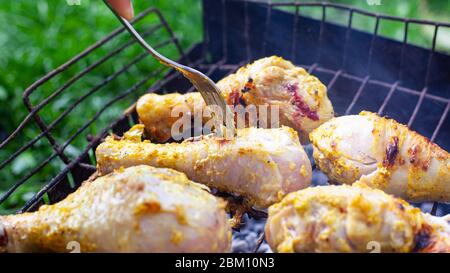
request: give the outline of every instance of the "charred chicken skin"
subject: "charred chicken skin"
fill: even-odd
[[[147,141],[141,141],[141,136],[144,130],[143,125],[136,125],[119,140],[113,136],[107,138],[96,150],[97,168],[101,174],[106,174],[120,168],[143,164],[158,167],[167,167],[183,172],[191,179],[226,192],[245,197],[251,205],[258,207],[266,207],[280,200],[286,194],[309,186],[311,179],[311,166],[307,155],[299,142],[297,133],[289,127],[284,127],[273,129],[247,128],[238,130],[235,138],[227,139],[211,135],[189,139],[181,143],[154,144]]]
[[[344,116],[330,120],[313,131],[310,136],[314,149],[314,158],[320,169],[328,175],[332,182],[351,184],[358,180],[362,183],[413,202],[431,201],[450,202],[450,165],[449,154],[444,150],[424,137],[391,119],[383,118],[373,113],[367,112],[362,112],[358,115]]]
[[[269,207],[269,216],[265,228],[266,238],[273,251],[278,252],[367,252],[371,251],[390,252],[450,252],[450,225],[445,219],[426,214],[402,200],[396,198],[381,191],[364,185],[355,186],[339,185],[310,188],[288,194],[281,202]]]
[[[72,241],[79,243],[81,252],[229,252],[231,245],[231,230],[225,210],[225,202],[207,192],[208,188],[203,185],[192,182],[183,174],[173,170],[146,166],[136,166],[113,173],[90,182],[86,182],[75,192],[59,203],[52,205],[44,205],[36,212],[0,217],[0,252],[68,252],[67,246]]]
[[[302,142],[308,142],[308,135],[313,129],[334,116],[333,108],[327,96],[327,89],[317,78],[309,74],[302,68],[294,66],[291,62],[275,56],[257,60],[253,63],[241,68],[237,72],[226,77],[217,83],[227,103],[232,106],[263,105],[270,107],[279,106],[279,124],[293,128],[298,132]],[[178,118],[171,115],[172,111],[175,107],[181,107],[189,110],[191,115],[194,115],[194,110],[205,109],[205,104],[199,92],[183,94],[174,93],[165,95],[149,94],[145,95],[138,100],[136,108],[141,121],[146,127],[147,132],[153,141],[162,142],[171,138],[171,127]],[[209,118],[203,118],[204,124]]]

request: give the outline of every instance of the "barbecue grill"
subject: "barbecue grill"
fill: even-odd
[[[355,114],[362,110],[367,110],[391,117],[428,137],[446,150],[450,150],[450,56],[439,52],[437,46],[442,28],[450,28],[450,24],[381,15],[337,4],[245,0],[203,0],[204,40],[185,51],[180,45],[160,11],[150,7],[134,19],[134,25],[160,52],[177,52],[178,56],[168,56],[202,71],[214,80],[218,80],[245,64],[264,56],[279,55],[305,68],[328,86],[328,94],[337,115]],[[37,81],[24,91],[23,100],[29,112],[17,129],[6,136],[0,144],[0,151],[6,147],[15,147],[17,151],[0,159],[0,170],[3,178],[25,151],[32,151],[36,146],[44,147],[39,163],[29,171],[15,176],[15,182],[0,198],[0,204],[19,193],[22,185],[46,181],[45,185],[17,212],[34,211],[42,204],[57,202],[73,191],[96,171],[93,152],[105,136],[111,133],[120,135],[138,121],[134,107],[125,108],[146,92],[189,92],[193,90],[189,82],[176,72],[159,65],[147,55],[121,27],[110,34]],[[235,251],[267,251],[267,246],[260,249],[264,219],[251,219],[245,216],[246,226],[233,235]],[[407,36],[417,26],[432,28],[433,38],[429,47],[413,45]],[[380,35],[385,24],[401,24],[404,30],[402,39],[398,40]],[[434,203],[430,204],[415,204],[425,211],[439,216],[450,212],[450,205]],[[373,30],[369,32],[360,30],[355,17],[366,17],[373,21]],[[313,185],[327,184],[327,179],[317,168],[313,174]],[[64,122],[70,116],[78,116],[81,123],[74,126]],[[121,58],[123,66],[118,67],[109,65],[109,60]],[[79,82],[88,82],[91,87],[84,90],[76,89]],[[94,109],[91,113],[84,113],[79,110],[83,104]],[[48,107],[61,110],[58,116],[48,114]],[[104,53],[100,59],[92,59],[93,51]],[[63,93],[71,98],[65,101],[61,98]],[[44,172],[51,177],[41,177]],[[104,128],[100,132],[94,128]]]

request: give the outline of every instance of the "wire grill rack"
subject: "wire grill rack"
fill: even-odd
[[[184,52],[160,11],[151,7],[138,15],[133,22],[142,35],[156,48],[170,57],[197,68],[215,80],[219,80],[239,67],[255,59],[276,54],[292,61],[317,76],[326,84],[337,115],[354,114],[364,109],[392,117],[431,139],[448,151],[450,147],[449,113],[450,105],[450,57],[437,50],[441,29],[450,29],[450,24],[382,15],[333,3],[313,3],[252,0],[203,0],[204,40]],[[0,150],[13,147],[16,151],[11,154],[0,154],[0,174],[12,180],[11,185],[0,197],[0,205],[19,192],[23,185],[45,183],[25,204],[18,212],[33,211],[43,204],[57,202],[73,191],[95,172],[95,159],[92,153],[105,136],[111,133],[121,134],[138,121],[134,107],[129,107],[144,92],[191,92],[194,88],[175,71],[164,68],[149,57],[125,32],[124,28],[119,28],[37,81],[24,91],[23,100],[29,113],[14,131],[0,143]],[[430,45],[420,47],[412,44],[409,38],[412,28],[431,27],[433,34]],[[41,146],[37,164],[24,171],[14,173],[14,165],[27,152],[32,152]],[[404,36],[398,41],[379,34],[386,23],[402,24]],[[373,20],[373,31],[361,31],[356,18],[363,16]],[[435,203],[421,208],[428,208],[433,215],[449,212],[447,205]],[[67,124],[68,117],[77,117],[79,124]],[[98,59],[92,58],[93,52],[104,54]],[[263,241],[260,236],[255,251]],[[87,112],[85,107],[93,109]]]

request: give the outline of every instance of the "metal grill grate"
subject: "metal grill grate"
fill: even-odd
[[[436,49],[441,28],[450,28],[450,24],[381,15],[346,6],[328,3],[311,3],[247,0],[203,0],[204,14],[204,41],[194,46],[185,54],[159,10],[150,8],[135,18],[134,23],[142,35],[147,37],[160,50],[172,48],[168,55],[200,70],[216,81],[254,59],[277,54],[306,68],[311,73],[317,76],[327,85],[330,98],[338,115],[352,114],[364,109],[392,117],[418,131],[447,150],[450,148],[450,129],[448,113],[450,108],[450,56],[440,53]],[[0,158],[0,170],[2,174],[11,171],[11,166],[24,153],[40,145],[50,147],[37,166],[25,173],[17,175],[13,184],[0,198],[0,205],[18,191],[23,184],[42,179],[48,182],[25,205],[19,212],[35,210],[42,204],[57,202],[74,190],[96,170],[93,152],[97,146],[108,133],[113,132],[120,135],[138,121],[133,106],[122,114],[124,109],[145,92],[155,92],[159,93],[193,91],[191,85],[176,72],[159,66],[149,56],[142,62],[147,55],[119,28],[78,55],[33,84],[24,92],[24,101],[29,113],[15,131],[0,143],[0,151],[9,145],[18,151]],[[409,39],[412,25],[433,27],[433,36],[428,48],[412,45]],[[398,41],[380,35],[380,29],[385,22],[401,23],[404,29],[402,39]],[[59,116],[47,116],[46,107],[53,107],[63,93],[73,94],[73,101],[64,102]],[[96,98],[110,98],[92,112],[90,116],[77,112],[78,107]],[[365,16],[374,21],[374,28],[370,32],[358,30],[355,16]],[[422,209],[430,210],[432,214],[450,212],[447,205],[435,203],[431,206],[423,205]],[[80,124],[76,126],[64,125],[65,118],[71,115],[80,117]],[[90,61],[91,52],[105,49],[103,58]],[[74,92],[79,83],[88,81],[91,87]],[[319,171],[314,169],[313,183],[321,185]],[[109,67],[109,62],[120,58],[125,65]],[[46,169],[51,169],[51,178],[38,176]],[[256,252],[263,241],[262,234],[253,247]],[[329,14],[340,13],[337,21]],[[80,149],[75,153],[70,151],[74,145]],[[94,130],[103,124],[104,129],[98,132]],[[66,133],[67,127],[72,128],[70,134]],[[126,85],[121,85],[126,74]],[[318,15],[315,20],[309,15]]]
[[[0,148],[18,146],[17,150],[12,154],[0,159],[0,171],[9,172],[8,168],[17,160],[21,160],[20,155],[39,145],[50,145],[52,149],[42,160],[38,165],[27,173],[18,175],[17,180],[0,198],[1,204],[25,183],[34,182],[32,178],[39,174],[45,168],[60,167],[56,174],[36,195],[31,198],[19,212],[36,209],[42,203],[59,201],[76,188],[95,171],[95,163],[89,157],[89,153],[110,130],[128,120],[122,118],[110,124],[94,137],[89,133],[105,112],[119,102],[127,98],[133,101],[140,95],[135,92],[143,91],[154,83],[155,79],[163,77],[167,71],[149,58],[134,41],[123,35],[124,29],[119,28],[103,39],[99,41],[30,86],[24,93],[23,97],[24,103],[29,112],[17,129],[13,132],[0,144]],[[158,39],[154,44],[156,49],[163,50],[169,47],[178,54],[174,57],[186,57],[168,25],[158,10],[150,8],[136,17],[134,21],[144,37]],[[132,72],[137,72],[139,79],[117,92],[104,98],[106,102],[101,104],[90,116],[83,116],[84,122],[70,134],[63,135],[62,127],[66,118],[74,115],[80,104],[86,106],[91,98],[121,81]],[[114,58],[121,58],[125,64],[114,69],[111,74],[99,76],[87,89],[88,91],[74,97],[73,101],[63,106],[58,116],[49,118],[45,108],[54,106],[61,94],[75,91],[76,85],[80,80],[84,80],[95,72],[101,75]],[[24,145],[16,145],[24,141],[24,135],[36,125],[41,131]],[[66,150],[76,140],[81,140],[83,147],[76,155],[71,154]],[[88,60],[89,54],[104,48],[105,55],[97,60]],[[137,67],[145,57],[150,64],[139,71]],[[47,84],[55,86],[54,91],[48,93]],[[153,85],[154,90],[166,81],[162,81]],[[37,97],[34,104],[32,94]],[[146,20],[150,22],[141,27]],[[43,141],[45,137],[47,144]]]

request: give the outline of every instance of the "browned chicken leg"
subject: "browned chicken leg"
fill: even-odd
[[[241,68],[235,73],[228,76],[217,83],[219,88],[228,104],[233,106],[264,105],[271,107],[279,106],[279,124],[288,126],[295,129],[299,133],[302,143],[307,142],[309,132],[334,116],[333,108],[327,96],[327,89],[317,78],[309,74],[302,68],[295,66],[290,62],[279,57],[273,56],[257,60],[253,63]],[[172,115],[173,108],[187,109],[192,116],[197,112],[204,109],[205,105],[200,93],[195,92],[182,95],[178,93],[164,95],[150,94],[145,95],[138,100],[136,108],[141,121],[146,127],[147,132],[152,140],[159,142],[166,141],[172,137],[171,132],[172,125],[179,119],[178,114]],[[200,116],[201,124],[207,122],[210,118]],[[183,128],[190,132],[191,128]]]

